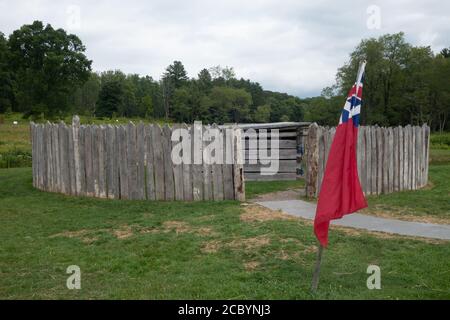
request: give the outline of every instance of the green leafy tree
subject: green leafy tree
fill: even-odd
[[[207,69],[203,69],[199,72],[198,77],[198,86],[200,90],[204,93],[209,93],[212,87],[212,78],[210,73]]]
[[[172,64],[167,67],[165,73],[164,72],[164,77],[170,79],[171,84],[173,85],[174,89],[176,89],[180,88],[187,83],[188,79],[187,73],[185,69],[183,64],[179,61],[174,61]]]
[[[0,32],[0,114],[8,111],[12,111],[13,104],[14,100],[14,84],[13,75],[10,69],[9,64],[10,54],[8,48],[8,43],[2,32]]]
[[[97,103],[97,108],[95,114],[96,116],[105,117],[111,117],[119,112],[123,110],[125,94],[123,84],[118,80],[110,80],[102,84]]]
[[[219,123],[232,122],[242,122],[247,120],[249,115],[249,107],[251,104],[251,95],[243,89],[238,89],[227,87],[214,87],[207,99],[203,99],[204,108],[208,108],[211,121]]]
[[[68,34],[62,29],[55,29],[48,23],[45,27],[41,21],[36,21],[32,24],[23,26],[18,30],[14,31],[9,38],[9,45],[11,56],[10,63],[16,78],[17,86],[17,96],[18,110],[28,115],[36,116],[40,114],[51,116],[64,113],[68,111],[69,102],[68,98],[75,88],[80,87],[90,77],[91,63],[84,54],[85,48],[80,39],[72,34]]]
[[[261,123],[265,123],[270,121],[270,116],[271,110],[270,105],[265,105],[257,107],[256,111],[253,117],[253,120],[256,122]]]

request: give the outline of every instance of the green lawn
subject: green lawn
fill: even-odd
[[[259,195],[272,192],[283,191],[291,189],[295,189],[304,188],[305,184],[304,180],[295,180],[291,181],[287,180],[287,181],[245,181],[246,189],[246,198],[251,199]]]
[[[386,195],[374,196],[369,196],[368,199],[369,208],[364,210],[365,213],[390,216],[397,218],[408,220],[416,220],[434,222],[442,222],[450,224],[450,149],[430,149],[429,185],[419,190],[399,192]]]
[[[31,183],[31,168],[0,169],[0,298],[50,299],[79,298],[194,299],[204,298],[217,299],[261,299],[344,298],[393,299],[450,298],[450,243],[430,243],[418,240],[391,237],[383,238],[361,232],[348,232],[332,229],[329,250],[325,250],[319,290],[315,297],[309,293],[316,243],[311,224],[299,219],[279,219],[256,222],[241,220],[240,214],[249,208],[233,201],[192,203],[174,202],[117,201],[70,197],[33,190]],[[369,263],[381,266],[381,290],[367,290],[366,285],[366,270]],[[66,285],[66,267],[77,264],[81,269],[81,290],[67,290]]]

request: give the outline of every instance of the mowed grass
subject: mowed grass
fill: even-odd
[[[0,170],[0,298],[5,299],[225,299],[341,299],[411,299],[450,299],[450,246],[448,242],[431,243],[420,240],[392,237],[382,237],[364,233],[332,228],[330,235],[330,248],[324,252],[319,290],[316,295],[311,295],[309,290],[317,243],[310,222],[298,219],[263,219],[259,221],[243,220],[240,215],[250,207],[233,201],[188,203],[175,202],[118,201],[70,197],[33,190],[31,183],[31,168]],[[77,264],[81,269],[81,290],[67,290],[66,285],[66,267]],[[368,290],[366,269],[371,263],[381,267],[381,290]]]
[[[303,180],[281,181],[245,181],[246,189],[246,198],[251,199],[259,195],[273,192],[304,188],[306,182],[302,179]]]
[[[430,149],[429,183],[426,187],[418,190],[398,192],[386,195],[372,196],[368,197],[369,208],[364,210],[365,213],[390,216],[397,218],[408,220],[417,220],[433,222],[440,222],[450,224],[450,149]]]

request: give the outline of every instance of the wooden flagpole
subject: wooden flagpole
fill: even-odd
[[[317,254],[316,262],[313,274],[311,289],[312,292],[315,293],[317,291],[319,280],[321,263],[323,250],[323,247],[320,243],[319,246]]]

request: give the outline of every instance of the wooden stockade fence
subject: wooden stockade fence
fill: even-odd
[[[430,129],[426,124],[420,126],[391,127],[387,128],[375,126],[360,126],[358,133],[357,163],[360,181],[363,190],[366,195],[376,195],[390,193],[405,190],[413,190],[426,186],[428,179],[429,143],[430,135]],[[306,140],[306,193],[308,197],[316,197],[319,193],[331,144],[336,128],[321,127],[314,123],[310,126]]]
[[[72,195],[117,199],[160,200],[184,200],[188,201],[233,199],[243,201],[245,197],[242,154],[235,150],[241,150],[241,130],[220,130],[219,136],[223,137],[224,143],[231,143],[229,154],[223,156],[232,159],[232,164],[207,164],[201,155],[193,157],[195,153],[191,152],[191,164],[175,164],[172,160],[172,143],[171,139],[173,128],[184,128],[190,132],[192,150],[195,145],[202,150],[207,145],[202,136],[207,128],[198,123],[188,127],[186,124],[160,127],[156,124],[130,123],[126,125],[80,125],[78,116],[74,118],[71,126],[61,123],[31,124],[33,185],[38,189]]]

